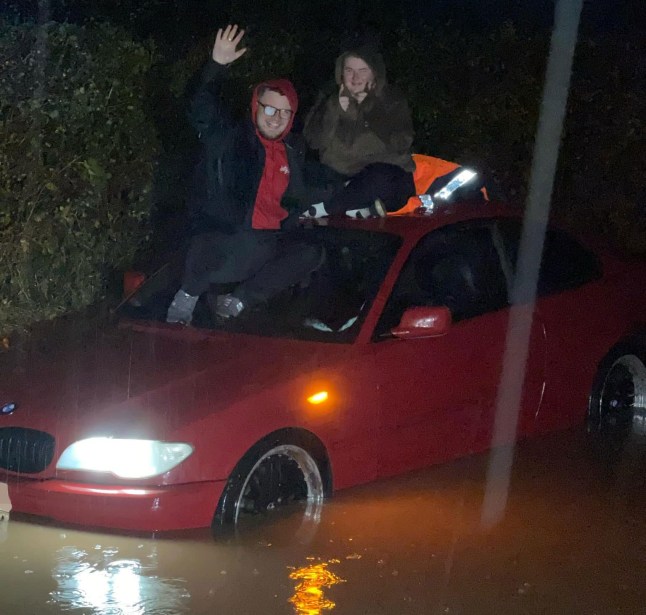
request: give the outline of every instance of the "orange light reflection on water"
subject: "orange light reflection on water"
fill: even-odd
[[[346,581],[327,569],[329,563],[324,563],[313,564],[296,569],[290,573],[289,578],[300,582],[296,585],[294,594],[289,600],[294,606],[296,615],[321,615],[322,611],[329,611],[335,608],[336,604],[325,596],[323,589]],[[337,559],[334,563],[338,563]]]

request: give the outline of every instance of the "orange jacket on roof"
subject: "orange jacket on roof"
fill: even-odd
[[[415,163],[415,170],[413,176],[416,191],[416,195],[425,194],[428,189],[437,178],[447,174],[459,167],[461,165],[438,158],[430,156],[417,154],[413,154],[413,159]],[[421,203],[417,196],[413,196],[408,201],[404,207],[388,215],[400,215],[409,213],[420,207]]]
[[[435,180],[450,173],[462,165],[427,155],[413,154],[412,157],[415,163],[415,170],[413,176],[416,191],[416,195],[421,195],[426,194],[428,190]],[[411,196],[404,207],[394,212],[389,212],[388,215],[398,215],[407,214],[417,209],[421,206],[421,202],[418,196]],[[482,186],[481,191],[485,199],[489,201],[486,189]]]

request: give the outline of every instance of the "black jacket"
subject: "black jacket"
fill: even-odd
[[[238,122],[234,121],[227,106],[221,101],[221,85],[227,69],[210,59],[202,74],[202,80],[194,95],[190,106],[189,120],[199,136],[200,150],[188,198],[189,213],[193,232],[218,231],[232,233],[241,228],[250,228],[253,209],[265,162],[265,151],[250,117]],[[310,205],[320,200],[319,182],[316,178],[318,171],[313,169],[306,180],[304,141],[295,135],[288,134],[284,139],[290,170],[289,184],[280,204],[288,213],[280,228],[287,229],[296,225],[298,217]]]

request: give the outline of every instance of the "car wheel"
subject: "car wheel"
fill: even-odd
[[[328,492],[329,475],[322,446],[315,438],[295,433],[283,434],[279,433],[264,439],[254,446],[234,468],[218,504],[213,523],[213,529],[222,531],[238,530],[244,525],[273,516],[285,510],[303,518],[303,527],[318,523],[323,501]]]
[[[646,368],[643,357],[628,349],[619,349],[604,360],[597,376],[590,399],[588,419],[588,431],[594,436],[615,448],[620,446],[630,436],[646,436]]]

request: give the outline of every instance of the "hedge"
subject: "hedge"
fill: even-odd
[[[146,110],[146,77],[155,57],[152,44],[136,42],[123,30],[104,24],[75,25],[50,23],[43,26],[0,24],[0,291],[0,331],[4,332],[83,307],[102,297],[110,271],[129,265],[149,230],[149,195],[158,146],[155,128]]]

